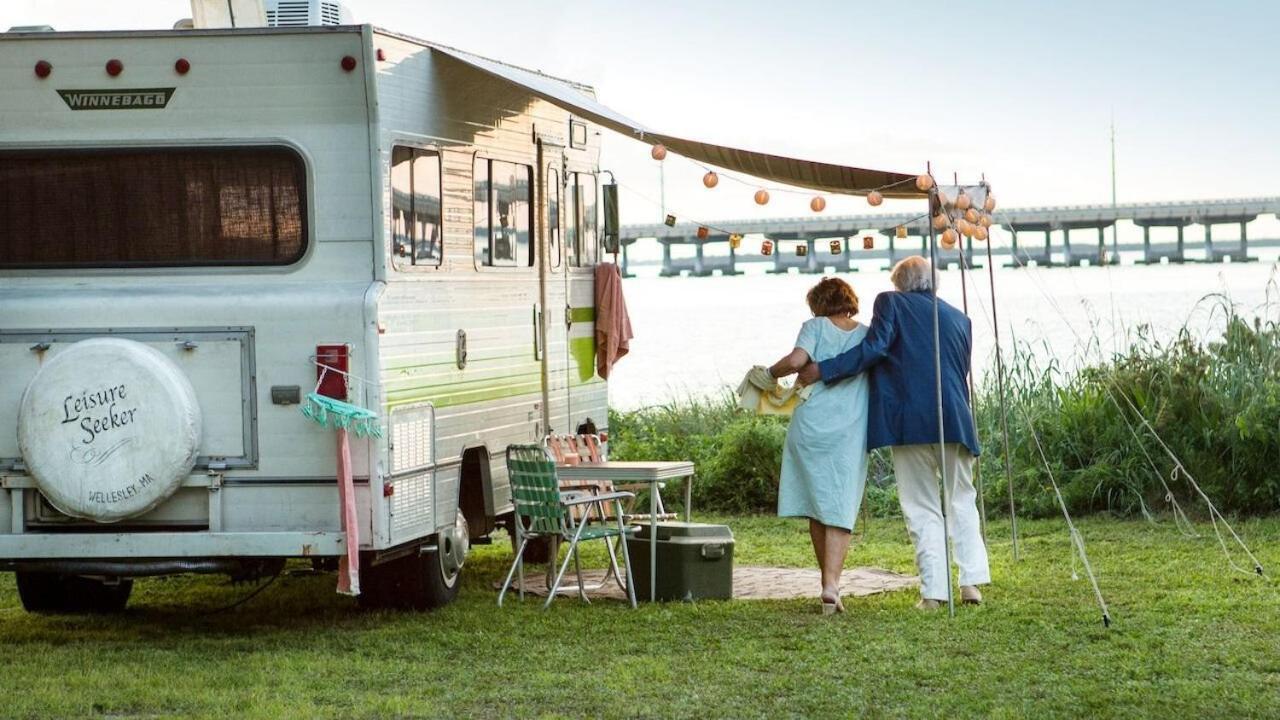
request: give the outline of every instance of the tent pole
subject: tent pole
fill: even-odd
[[[1007,400],[1004,381],[1005,373],[1003,362],[998,320],[994,278],[994,265],[991,246],[994,241],[989,237],[986,243],[986,252],[991,298],[991,316],[993,328],[997,369],[997,386],[1000,403],[1000,412],[1004,467],[1008,494],[1011,529],[1013,559],[1015,563],[1020,561],[1020,550],[1010,451],[1007,417]]]
[[[941,493],[941,513],[943,521],[944,546],[946,569],[945,577],[949,615],[954,617],[955,611],[952,584],[952,553],[949,523],[949,495],[947,485],[947,471],[945,449],[945,429],[943,404],[940,339],[940,330],[936,234],[931,221],[934,207],[939,202],[936,181],[929,191],[927,220],[931,273],[931,291],[933,306],[933,324],[935,367],[935,396],[937,408],[938,432],[939,470]]]
[[[987,540],[987,518],[985,508],[984,488],[981,470],[981,463],[975,460],[974,469],[974,480],[977,493],[980,524],[980,533],[985,546]],[[969,317],[969,307],[967,293],[967,275],[968,265],[963,244],[959,243],[960,252],[958,256],[960,260],[963,310],[965,316]],[[970,413],[976,438],[978,433],[977,420],[975,412],[975,397],[972,366],[966,379],[969,391]]]

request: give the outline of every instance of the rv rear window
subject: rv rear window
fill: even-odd
[[[301,157],[285,147],[220,148],[0,151],[0,268],[112,268],[289,264],[301,258],[307,246],[305,170]]]

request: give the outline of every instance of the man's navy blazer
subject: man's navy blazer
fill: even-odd
[[[869,377],[868,448],[901,445],[937,443],[938,436],[932,292],[884,292],[876,297],[869,332],[860,344],[840,355],[819,363],[822,381],[831,384],[866,371]],[[971,357],[971,323],[969,318],[951,305],[939,300],[939,333],[941,349],[943,420],[945,442],[963,444],[975,457],[980,452],[973,421],[967,383]]]

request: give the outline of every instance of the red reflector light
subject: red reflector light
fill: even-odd
[[[385,61],[386,59],[385,53],[383,49],[379,48],[376,52],[376,57],[378,61]]]
[[[44,60],[42,60],[35,63],[34,70],[36,76],[42,79],[46,78],[52,73],[52,64]]]
[[[110,76],[115,77],[121,74],[124,68],[123,63],[117,59],[110,59],[105,66],[106,71]]]
[[[178,74],[183,75],[187,74],[190,70],[191,66],[189,61],[184,58],[180,58],[175,63],[175,70]]]
[[[344,71],[349,72],[353,71],[357,65],[357,59],[349,55],[343,57],[341,61],[341,66]]]
[[[317,393],[323,396],[345,401],[349,396],[347,374],[350,368],[350,345],[345,344],[316,345],[316,367],[318,386]]]
[[[394,493],[395,488],[393,484],[389,483],[384,483],[383,488],[383,497],[391,497]]]

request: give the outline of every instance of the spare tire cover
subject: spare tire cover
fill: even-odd
[[[18,414],[18,443],[27,468],[46,497],[60,512],[101,522],[114,522],[151,510],[173,494],[194,465],[200,444],[201,416],[194,390],[183,372],[157,350],[139,342],[114,338],[96,338],[75,343],[46,361],[26,388]]]

